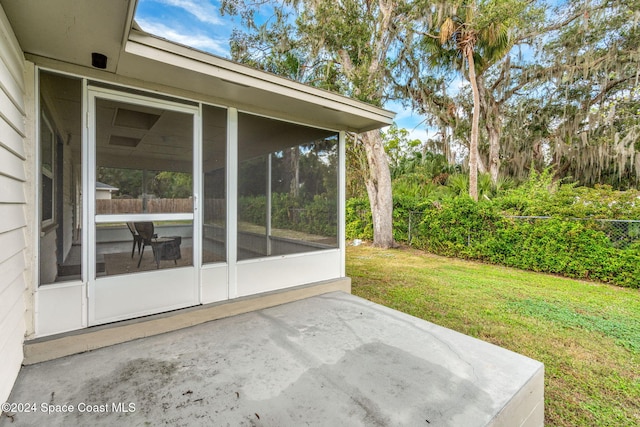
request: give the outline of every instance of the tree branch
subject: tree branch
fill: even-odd
[[[634,78],[635,77],[625,77],[617,80],[611,81],[593,98],[589,100],[583,104],[583,109],[585,110],[601,101],[612,89],[621,84]]]

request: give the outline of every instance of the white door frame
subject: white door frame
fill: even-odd
[[[85,265],[87,269],[88,325],[90,326],[201,304],[200,274],[201,262],[202,215],[199,201],[202,187],[201,178],[202,174],[201,109],[199,105],[195,106],[98,87],[89,86],[87,92],[87,116],[85,146],[83,157],[83,163],[88,166],[83,174],[84,200],[83,237],[86,237],[83,247],[87,261]],[[96,99],[104,99],[180,112],[193,115],[193,213],[166,214],[96,215],[95,201],[96,163]],[[133,220],[140,221],[192,220],[193,232],[193,266],[97,278],[96,271],[96,224],[111,222],[125,222]]]

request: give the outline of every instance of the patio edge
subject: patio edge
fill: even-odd
[[[491,427],[508,427],[512,426],[525,427],[533,427],[544,426],[544,377],[545,369],[543,364],[540,361],[540,367],[515,395],[505,405],[495,417],[488,425]]]
[[[121,343],[186,328],[219,319],[275,306],[335,291],[351,292],[351,279],[346,277],[326,281],[318,282],[278,291],[274,291],[231,300],[197,306],[130,320],[113,323],[46,337],[25,341],[23,365],[30,365]]]

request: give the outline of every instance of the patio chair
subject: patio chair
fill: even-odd
[[[153,246],[158,235],[154,233],[154,226],[153,222],[134,222],[134,228],[138,234],[141,240],[142,248],[139,259],[137,267],[140,267],[141,262],[144,252],[145,247],[151,246],[153,251]]]
[[[154,232],[154,226],[153,222],[136,222],[134,224],[135,228],[142,240],[142,248],[137,267],[140,268],[141,261],[143,256],[145,247],[151,245],[156,266],[158,269],[161,260],[174,260],[174,264],[177,264],[177,260],[181,258],[180,247],[181,241],[181,237],[159,237]]]
[[[127,224],[128,228],[132,235],[133,241],[133,245],[132,249],[131,258],[133,258],[136,246],[137,246],[139,254],[141,250],[142,240],[142,239],[138,232],[137,231],[133,222],[127,222]]]

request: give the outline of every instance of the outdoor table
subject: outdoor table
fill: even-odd
[[[155,261],[158,269],[159,267],[160,261],[167,260],[174,260],[174,263],[177,264],[177,260],[182,258],[180,249],[181,241],[181,236],[174,236],[172,237],[162,237],[154,239],[152,245]]]

